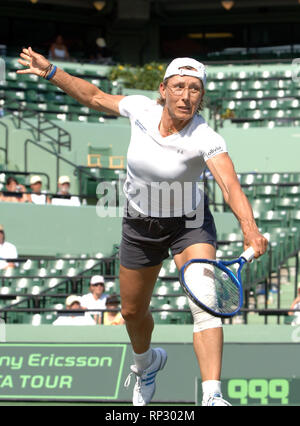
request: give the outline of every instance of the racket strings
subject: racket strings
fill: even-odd
[[[188,289],[193,295],[196,300],[202,305],[204,309],[207,308],[211,311],[220,314],[229,314],[237,310],[240,304],[240,293],[236,284],[228,274],[219,268],[210,264],[196,263],[190,265],[185,271],[185,282]]]
[[[223,313],[230,313],[235,311],[239,307],[240,301],[240,294],[239,290],[234,282],[228,274],[220,269],[214,266],[214,282],[216,290],[216,302],[215,304],[216,312]]]

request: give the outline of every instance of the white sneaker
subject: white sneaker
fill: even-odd
[[[132,374],[136,374],[136,382],[133,393],[133,399],[132,401],[134,406],[144,406],[150,403],[154,395],[156,387],[155,381],[156,375],[159,371],[163,369],[166,363],[167,359],[167,354],[165,350],[157,347],[154,351],[156,353],[156,357],[154,361],[146,370],[142,371],[138,371],[135,365],[130,366],[132,372],[130,373],[125,382],[124,385],[127,389],[129,387]]]
[[[202,406],[231,406],[231,404],[225,400],[223,399],[222,394],[218,393],[214,393],[216,394],[211,395],[207,400],[202,402]]]

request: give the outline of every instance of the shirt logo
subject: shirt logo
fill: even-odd
[[[219,147],[213,148],[207,153],[207,155],[208,157],[213,155],[214,154],[219,151],[222,151],[222,147],[220,145]]]
[[[135,123],[135,125],[139,127],[144,133],[147,133],[147,130],[139,120],[136,120]]]

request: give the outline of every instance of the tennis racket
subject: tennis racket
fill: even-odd
[[[243,304],[243,292],[241,274],[244,265],[253,260],[255,254],[254,250],[251,246],[237,259],[229,261],[202,259],[193,259],[184,264],[180,271],[180,282],[183,289],[187,296],[198,306],[214,316],[224,318],[232,317],[239,312]],[[233,267],[234,271],[228,267]]]

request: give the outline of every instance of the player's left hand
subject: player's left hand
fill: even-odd
[[[245,250],[251,246],[254,249],[255,253],[255,258],[259,258],[261,256],[267,251],[268,243],[269,243],[267,238],[258,231],[253,231],[244,235],[244,250]]]
[[[31,47],[27,48],[24,48],[20,55],[22,59],[18,59],[18,62],[22,65],[27,68],[22,70],[18,70],[16,74],[33,74],[37,75],[41,77],[45,77],[46,71],[51,64],[45,57],[33,51]]]

